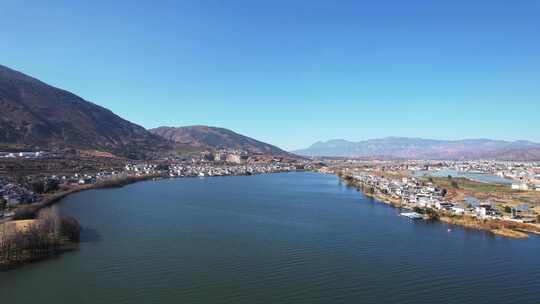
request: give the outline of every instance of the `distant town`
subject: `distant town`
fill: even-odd
[[[540,220],[540,162],[462,161],[375,161],[320,159],[294,159],[249,153],[241,150],[221,149],[192,154],[188,157],[164,159],[157,161],[137,161],[121,159],[110,164],[99,162],[83,167],[68,174],[57,172],[46,174],[35,172],[20,177],[6,172],[10,159],[15,159],[19,165],[29,161],[35,168],[35,162],[42,164],[63,161],[67,157],[60,152],[0,152],[0,170],[3,174],[0,180],[0,218],[4,221],[14,218],[19,208],[39,203],[44,199],[59,192],[72,191],[82,187],[86,188],[133,179],[230,176],[309,170],[335,174],[358,186],[367,194],[406,209],[419,211],[406,215],[418,218],[426,210],[434,210],[448,215],[472,217],[481,220],[495,220],[534,224]]]
[[[96,165],[89,165],[69,174],[61,173],[67,169],[63,168],[51,174],[44,174],[35,171],[36,161],[40,164],[63,161],[65,157],[62,153],[42,151],[36,152],[0,152],[0,216],[0,220],[4,221],[17,217],[17,210],[39,203],[43,200],[58,193],[75,191],[81,188],[111,184],[123,184],[123,181],[132,179],[139,180],[158,178],[197,177],[206,177],[240,175],[250,175],[268,173],[287,172],[311,168],[308,161],[248,153],[247,151],[222,149],[215,151],[204,151],[184,158],[153,161],[136,161],[124,159],[114,161],[112,165],[99,160]],[[7,171],[8,163],[1,160],[16,160],[18,170]],[[15,171],[25,171],[24,166],[29,161],[29,174],[15,174]]]

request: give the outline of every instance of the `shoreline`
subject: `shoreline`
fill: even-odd
[[[52,206],[68,196],[83,191],[96,189],[117,188],[144,181],[159,179],[174,179],[191,177],[195,178],[199,176],[180,176],[172,177],[162,174],[153,174],[155,175],[135,176],[129,176],[112,180],[107,180],[93,184],[79,185],[75,185],[70,188],[50,194],[43,198],[37,203],[31,205],[20,207],[16,211],[13,217],[0,222],[0,225],[5,225],[31,219],[35,219],[40,213],[40,211]],[[468,216],[457,216],[448,214],[444,212],[437,211],[433,217],[433,213],[423,215],[425,220],[436,220],[446,224],[458,226],[468,229],[472,229],[480,231],[486,231],[498,236],[516,239],[524,239],[528,238],[530,234],[540,235],[540,231],[536,227],[532,227],[526,224],[520,224],[506,221],[496,220],[481,220]],[[395,208],[404,208],[412,210],[410,207],[404,205],[401,199],[389,196],[373,190],[369,193],[363,184],[346,180],[344,177],[336,174],[337,177],[348,186],[353,187],[367,197]],[[25,264],[47,259],[45,256],[41,258],[21,263]],[[285,171],[281,172],[275,172],[259,173],[262,174],[289,173],[292,171]],[[252,176],[249,174],[245,175],[240,174],[228,176]],[[302,170],[303,173],[310,170]],[[210,176],[213,177],[222,177],[220,176]]]
[[[69,195],[88,190],[112,188],[119,188],[136,183],[156,179],[162,179],[195,178],[199,176],[177,176],[173,177],[163,174],[153,174],[155,175],[133,176],[84,185],[77,185],[72,188],[50,194],[39,202],[27,206],[19,207],[11,218],[6,218],[0,221],[0,225],[19,220],[35,219],[41,210],[45,209],[54,205]],[[527,238],[529,234],[540,235],[540,230],[527,224],[497,220],[481,220],[468,216],[457,216],[438,211],[435,218],[426,216],[425,219],[436,220],[448,224],[476,230],[488,231],[496,235],[514,238]],[[336,175],[339,179],[347,185],[353,187],[369,198],[376,200],[381,203],[397,208],[413,209],[404,206],[401,199],[389,196],[379,192],[368,193],[364,188],[362,184],[352,183],[344,179],[343,176]],[[262,174],[289,173],[292,171],[286,171],[282,172],[277,172],[259,173]],[[252,176],[251,175],[229,175],[227,176]],[[224,177],[222,176],[205,176],[208,177]]]
[[[130,184],[162,177],[159,175],[149,175],[147,176],[129,176],[112,180],[106,180],[99,183],[82,185],[75,185],[70,188],[52,193],[42,198],[40,201],[30,205],[20,207],[15,210],[13,216],[0,220],[0,228],[8,230],[11,227],[17,227],[20,223],[27,227],[31,233],[35,233],[37,227],[40,227],[41,218],[41,212],[61,201],[63,199],[72,194],[88,190],[112,188],[119,188]],[[16,260],[0,260],[0,271],[7,271],[24,265],[42,261],[59,256],[63,253],[75,249],[78,242],[79,235],[76,242],[71,240],[63,239],[53,242],[45,250],[42,248],[26,248],[20,250],[30,252],[25,255],[21,254]],[[81,228],[75,219],[79,233]],[[18,233],[26,233],[29,231],[18,231]],[[32,224],[25,225],[28,221]],[[0,244],[4,241],[0,238]],[[36,252],[40,253],[36,255],[32,254]],[[60,222],[64,218],[59,218]],[[43,245],[41,243],[38,247]]]
[[[97,189],[120,188],[132,184],[145,181],[157,179],[172,179],[195,178],[203,178],[199,176],[170,176],[167,174],[151,174],[153,175],[133,176],[129,176],[98,182],[94,184],[76,185],[70,188],[52,193],[47,195],[37,202],[32,204],[21,206],[14,210],[14,216],[0,220],[0,225],[19,220],[35,219],[39,212],[44,209],[52,206],[59,202],[63,199],[72,194],[84,191]],[[251,174],[219,175],[211,176],[204,176],[204,178],[212,177],[241,176],[249,176],[263,174],[290,173],[291,172],[305,172],[305,170],[297,170],[293,171],[284,171]]]
[[[26,206],[20,207],[15,210],[15,214],[10,218],[5,218],[0,221],[0,227],[18,223],[32,221],[37,221],[41,211],[46,210],[70,195],[88,190],[114,188],[120,188],[132,184],[145,181],[160,179],[202,178],[198,176],[177,176],[173,177],[163,174],[153,174],[155,175],[135,176],[129,176],[112,180],[107,180],[94,184],[76,185],[69,189],[53,193],[42,198],[39,202]],[[53,249],[38,257],[18,260],[14,263],[5,263],[0,260],[0,271],[4,271],[12,269],[18,266],[46,260],[52,257],[61,255],[64,252],[74,249],[73,242],[69,241],[63,241],[57,244]],[[271,172],[255,174],[246,174],[226,175],[229,176],[249,176],[263,174],[289,173],[294,171],[281,171],[277,172]],[[207,177],[225,177],[223,176],[204,176]]]
[[[19,207],[15,209],[14,214],[11,219],[3,222],[4,223],[18,220],[33,219],[38,215],[39,211],[54,205],[66,197],[72,194],[88,190],[112,188],[119,188],[131,184],[152,179],[164,177],[160,175],[150,175],[146,176],[141,176],[137,177],[133,176],[100,182],[93,184],[79,185],[73,186],[70,188],[52,193],[42,198],[39,202]]]
[[[436,211],[435,216],[425,216],[425,219],[438,221],[447,224],[475,230],[489,232],[498,236],[516,239],[525,239],[529,237],[529,234],[540,235],[540,228],[528,224],[499,220],[491,220],[489,219],[479,220],[473,217],[464,215],[460,216],[452,215],[445,212]],[[343,176],[336,174],[339,179],[347,185],[356,189],[364,195],[377,201],[377,202],[389,205],[395,208],[405,208],[411,210],[413,209],[403,206],[403,205],[401,200],[375,191],[372,193],[368,193],[363,184],[346,180]]]

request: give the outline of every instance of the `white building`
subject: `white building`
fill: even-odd
[[[465,209],[460,207],[452,207],[452,212],[457,215],[463,215],[465,213]]]
[[[482,207],[477,207],[475,208],[475,212],[477,216],[477,217],[481,218],[485,218],[487,214],[487,212],[486,208]]]
[[[226,160],[227,162],[232,163],[236,163],[238,164],[242,162],[241,159],[240,155],[234,154],[228,154]]]
[[[516,190],[525,191],[529,190],[529,188],[527,184],[523,183],[515,184],[514,182],[511,187],[513,189],[511,190]]]

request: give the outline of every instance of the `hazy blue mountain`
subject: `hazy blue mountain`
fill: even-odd
[[[484,139],[446,140],[437,140],[417,138],[397,137],[385,137],[387,138],[373,139],[356,142],[348,141],[340,139],[323,142],[318,142],[305,149],[294,151],[298,155],[312,156],[351,157],[368,157],[379,156],[385,158],[430,159],[465,159],[490,158],[500,158],[511,157],[526,156],[527,159],[539,157],[535,151],[540,148],[540,144],[529,141],[508,141]]]

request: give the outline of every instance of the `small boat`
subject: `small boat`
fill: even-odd
[[[404,216],[414,220],[423,219],[423,215],[415,212],[404,212],[399,214],[402,216]]]

